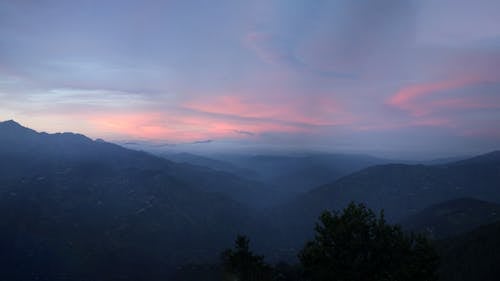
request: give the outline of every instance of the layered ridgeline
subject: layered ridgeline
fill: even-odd
[[[461,198],[440,203],[429,207],[416,214],[399,221],[405,230],[424,234],[431,238],[437,239],[441,239],[457,235],[468,232],[482,225],[485,225],[500,221],[500,204],[488,202],[471,198]]]
[[[288,203],[274,210],[271,220],[280,222],[277,231],[288,234],[291,243],[304,240],[311,235],[314,222],[323,209],[340,210],[352,201],[363,203],[375,210],[380,210],[384,209],[386,218],[393,222],[398,222],[405,218],[416,214],[429,206],[449,200],[467,197],[500,203],[500,152],[493,152],[457,162],[440,165],[418,165],[392,164],[373,166],[339,179],[329,184],[318,187]]]
[[[156,280],[160,275],[163,281],[168,267],[194,260],[217,259],[219,251],[229,245],[237,233],[246,233],[257,236],[252,230],[258,229],[264,231],[250,215],[248,208],[228,197],[210,190],[213,185],[219,185],[213,189],[239,188],[243,194],[251,184],[234,176],[175,163],[146,153],[130,150],[100,140],[94,141],[82,135],[68,133],[58,134],[39,133],[21,126],[13,121],[0,123],[0,249],[0,262],[7,270],[1,274],[13,274],[4,280],[22,279],[57,280],[66,276],[102,276],[101,280],[122,278]]]
[[[323,209],[340,210],[353,200],[376,210],[384,209],[386,217],[392,222],[402,222],[407,229],[428,232],[436,238],[447,237],[466,232],[479,225],[496,221],[500,199],[500,151],[451,163],[436,165],[417,165],[391,164],[372,166],[348,175],[344,174],[383,160],[361,156],[318,155],[310,156],[235,156],[213,164],[213,159],[184,160],[193,156],[183,155],[174,162],[142,152],[126,149],[117,145],[71,133],[57,134],[39,133],[11,121],[0,123],[0,250],[0,263],[7,269],[0,280],[55,280],[73,277],[92,279],[97,275],[102,280],[166,280],[171,267],[189,262],[216,261],[221,250],[229,246],[238,232],[250,236],[257,250],[273,260],[293,258],[313,232],[314,223]],[[262,207],[275,204],[292,193],[304,190],[305,182],[324,181],[328,173],[337,180],[299,195],[294,200],[262,213]],[[285,183],[304,179],[298,186]],[[449,246],[443,255],[455,248]]]
[[[240,155],[217,154],[213,156],[219,161],[230,164],[234,167],[238,167],[239,170],[232,169],[232,171],[243,177],[250,176],[251,179],[257,179],[275,186],[278,190],[282,190],[288,193],[300,193],[330,182],[367,167],[374,165],[388,163],[388,160],[372,157],[367,155],[345,154],[315,153],[304,153],[297,155],[276,154]],[[246,171],[241,174],[240,171]]]

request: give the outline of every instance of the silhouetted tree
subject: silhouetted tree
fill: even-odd
[[[235,248],[225,250],[222,254],[222,260],[225,273],[225,280],[244,281],[259,281],[272,280],[272,272],[271,267],[266,264],[263,260],[263,256],[259,256],[252,253],[249,248],[249,240],[246,236],[238,235],[235,241]]]
[[[350,203],[341,214],[325,211],[320,217],[320,221],[315,227],[316,232],[315,239],[307,243],[299,254],[299,258],[304,269],[304,273],[307,280],[316,281],[333,281],[337,280],[348,281],[384,280],[427,281],[437,280],[438,257],[433,248],[425,237],[404,233],[399,226],[387,224],[382,211],[378,218],[373,212],[362,204]]]

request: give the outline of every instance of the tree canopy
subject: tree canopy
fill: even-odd
[[[325,211],[321,215],[315,229],[316,233],[315,238],[307,243],[299,254],[299,258],[303,267],[306,280],[317,281],[354,281],[379,280],[390,281],[394,280],[417,281],[428,281],[437,280],[438,257],[428,240],[423,236],[404,233],[399,226],[387,224],[382,211],[378,217],[372,211],[362,204],[350,203],[341,213]]]

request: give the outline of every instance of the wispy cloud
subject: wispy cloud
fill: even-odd
[[[189,144],[206,144],[211,143],[214,141],[212,140],[198,140],[200,141],[196,141],[188,143]]]

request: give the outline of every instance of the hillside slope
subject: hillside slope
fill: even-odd
[[[405,230],[422,233],[426,234],[429,238],[439,239],[464,233],[483,225],[489,224],[500,221],[500,204],[488,202],[471,198],[461,198],[440,203],[426,208],[417,214],[404,219],[400,222]]]

